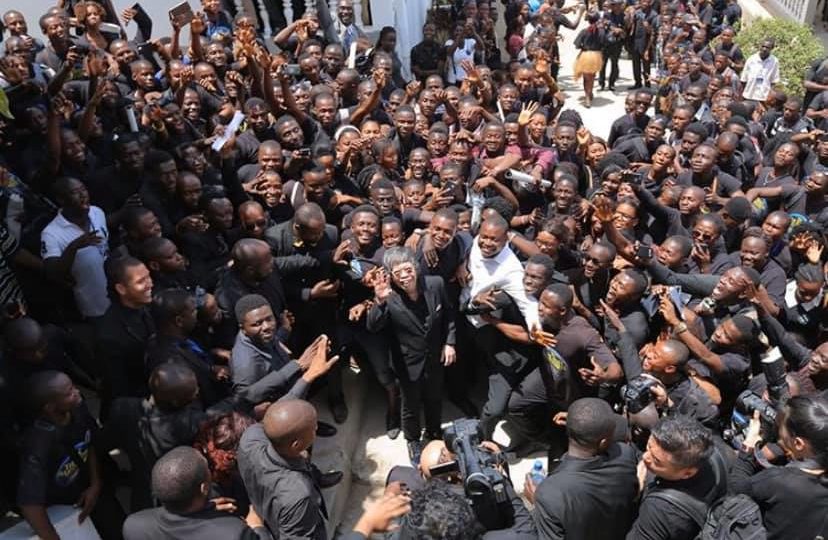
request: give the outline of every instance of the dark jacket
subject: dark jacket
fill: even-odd
[[[189,514],[180,514],[172,512],[163,507],[145,510],[129,516],[124,525],[123,532],[125,540],[171,540],[187,538],[196,538],[200,540],[263,540],[270,537],[263,527],[253,530],[240,518],[223,511],[218,511],[211,505],[202,510]]]
[[[610,446],[606,453],[587,459],[574,458],[565,453],[556,467],[537,489],[533,514],[540,538],[547,540],[567,539],[572,540],[622,540],[634,519],[639,486],[636,471],[638,459],[636,450],[631,445],[614,443]]]
[[[331,277],[331,266],[333,253],[337,246],[338,234],[335,226],[326,224],[324,234],[318,243],[313,246],[303,245],[295,246],[296,239],[293,229],[294,222],[292,220],[272,226],[265,231],[265,239],[270,246],[274,257],[274,263],[283,281],[289,302],[309,302],[311,288],[318,282]]]
[[[146,353],[146,371],[151,372],[157,365],[171,360],[180,362],[192,369],[196,376],[199,388],[199,397],[204,407],[209,407],[223,398],[227,393],[227,387],[215,379],[212,371],[213,363],[208,352],[201,348],[198,344],[191,340],[181,340],[172,336],[159,334],[149,341]]]
[[[147,395],[146,380],[146,373],[144,364],[146,345],[155,332],[154,322],[146,307],[135,310],[124,306],[117,300],[110,305],[104,316],[96,322],[96,356],[105,370],[105,379],[108,393],[112,397],[132,396],[141,397]]]
[[[309,462],[305,460],[285,458],[278,454],[269,441],[261,424],[255,424],[245,431],[239,444],[237,460],[241,475],[253,505],[258,511],[275,538],[288,538],[318,540],[327,540],[325,523],[327,512],[322,494],[313,476]]]
[[[243,282],[237,271],[231,268],[222,275],[215,293],[216,301],[223,315],[223,319],[216,336],[216,344],[228,349],[232,347],[239,327],[235,317],[235,304],[242,297],[249,294],[259,294],[265,297],[268,301],[274,314],[278,316],[286,307],[285,293],[279,273],[276,269],[260,284],[252,286]]]
[[[393,293],[386,302],[374,305],[367,314],[367,329],[376,333],[391,324],[396,339],[392,351],[392,358],[396,369],[406,371],[412,382],[419,379],[427,362],[440,362],[443,345],[455,345],[455,318],[447,298],[442,278],[438,276],[419,276],[418,288],[427,303],[428,311],[424,325],[418,318],[405,304],[400,292]]]

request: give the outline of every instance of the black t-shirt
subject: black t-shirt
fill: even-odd
[[[18,505],[37,505],[72,504],[76,503],[81,493],[90,486],[89,463],[89,453],[97,424],[83,404],[72,412],[70,422],[64,426],[59,426],[41,418],[24,432],[17,499]]]

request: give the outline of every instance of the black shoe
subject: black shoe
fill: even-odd
[[[456,406],[466,417],[471,418],[479,418],[479,411],[475,404],[467,397],[463,395],[463,397],[450,398],[450,402]]]
[[[395,440],[399,435],[401,430],[400,429],[401,420],[399,414],[392,414],[390,410],[386,415],[386,425],[387,435],[391,440]]]
[[[426,431],[423,436],[423,440],[427,442],[430,441],[439,440],[443,440],[443,436],[441,432],[432,432]]]
[[[605,84],[601,83],[599,86],[599,90],[601,91],[604,91],[605,89]]]
[[[422,444],[418,441],[408,441],[407,444],[408,452],[411,463],[414,468],[419,468],[421,454],[422,450]]]
[[[336,435],[338,431],[337,428],[330,424],[321,421],[317,421],[316,435],[320,437],[332,437]]]
[[[342,424],[347,420],[348,416],[348,409],[343,397],[338,400],[329,402],[329,405],[334,419],[337,424]]]
[[[616,90],[614,86],[615,85],[611,85],[608,87],[611,92],[615,92]]]
[[[636,83],[628,88],[628,90],[635,90],[640,89],[642,88],[642,84],[637,82]]]
[[[339,471],[331,471],[333,472],[324,473],[320,474],[317,478],[317,483],[321,489],[326,489],[334,486],[340,483],[343,477],[343,472]]]

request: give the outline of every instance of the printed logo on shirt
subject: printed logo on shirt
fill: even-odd
[[[54,480],[57,486],[62,487],[66,487],[72,484],[77,478],[81,470],[72,455],[67,455],[61,461],[57,469]],[[85,463],[88,461],[89,448],[91,439],[91,432],[87,430],[82,441],[75,444],[73,448],[78,457]]]

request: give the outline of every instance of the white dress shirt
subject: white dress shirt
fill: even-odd
[[[461,305],[468,306],[473,298],[480,293],[495,288],[502,290],[510,296],[520,310],[529,329],[540,326],[537,301],[527,296],[523,284],[524,268],[508,244],[494,258],[485,258],[480,250],[477,237],[472,246],[468,263],[471,278],[471,282],[463,291],[461,298]],[[477,315],[468,315],[468,320],[477,328],[486,325]]]
[[[743,94],[743,98],[756,101],[764,101],[770,92],[772,85],[776,84],[780,81],[779,62],[775,56],[770,55],[763,61],[757,52],[748,58],[743,69],[741,76],[741,80],[744,85]]]

